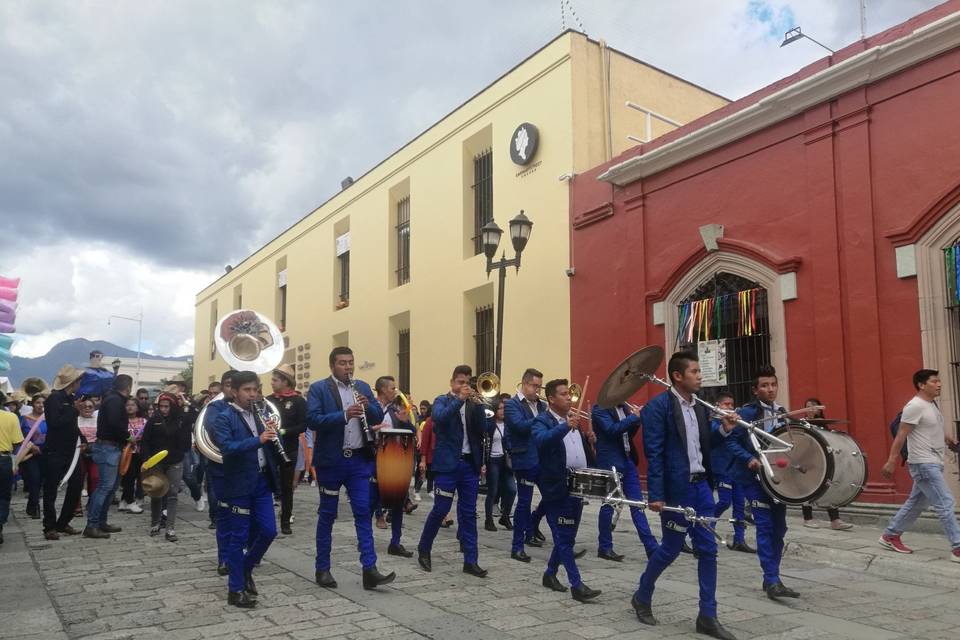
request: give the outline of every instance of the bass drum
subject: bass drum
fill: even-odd
[[[771,479],[762,472],[758,475],[765,492],[779,502],[794,505],[810,504],[824,508],[841,508],[853,502],[863,490],[867,481],[867,465],[865,457],[855,440],[846,433],[802,425],[792,425],[773,430],[773,435],[794,445],[790,452],[768,455],[774,475]]]
[[[378,437],[376,457],[376,477],[381,506],[390,509],[403,507],[407,498],[414,467],[415,436],[414,432],[404,429],[383,428],[378,431]]]

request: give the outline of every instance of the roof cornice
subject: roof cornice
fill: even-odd
[[[897,40],[868,49],[775,92],[740,110],[645,153],[641,153],[610,167],[599,176],[599,180],[623,186],[671,167],[747,136],[863,85],[869,84],[923,61],[960,46],[960,12],[956,12],[919,28]]]

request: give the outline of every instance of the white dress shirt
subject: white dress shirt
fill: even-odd
[[[237,403],[231,403],[240,413],[240,414],[253,436],[259,438],[259,434],[253,413],[240,407]],[[262,471],[267,467],[266,455],[262,447],[257,448],[258,461],[260,469]]]
[[[774,401],[772,404],[767,404],[757,400],[758,405],[762,410],[762,414],[760,417],[765,418],[762,427],[765,431],[770,432],[784,424],[783,419],[778,417],[781,412],[785,408]],[[766,418],[776,418],[767,420]]]
[[[504,454],[502,443],[502,436],[504,427],[504,423],[499,421],[495,423],[495,428],[492,433],[490,456],[493,457],[502,457]]]
[[[468,436],[466,421],[466,411],[467,401],[463,401],[459,411],[463,428],[463,433],[462,448],[461,450],[462,454],[470,454],[471,452]],[[458,399],[456,395],[453,399]]]
[[[671,387],[671,391],[678,400],[685,426],[687,445],[687,452],[690,470],[691,474],[705,472],[700,445],[700,440],[699,423],[696,415],[694,402],[687,402],[675,389]]]
[[[563,439],[566,456],[566,465],[568,469],[579,469],[588,467],[582,439],[579,430],[575,429],[570,429]],[[552,409],[548,409],[551,415],[562,425],[567,425],[567,419],[555,413]]]
[[[530,409],[534,417],[538,416],[538,401],[531,402],[525,398],[522,393],[518,392],[517,397],[521,403],[525,403]]]
[[[364,440],[360,423],[359,418],[351,418],[346,422],[343,443],[344,449],[358,449],[364,446]],[[332,376],[340,395],[342,406],[345,412],[350,407],[356,404],[352,390],[350,386]]]

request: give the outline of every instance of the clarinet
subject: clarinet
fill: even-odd
[[[376,435],[372,428],[368,423],[365,411],[358,418],[366,445],[374,445],[376,441]],[[353,394],[355,404],[361,405],[361,393],[357,390],[353,376],[348,376],[348,383]]]
[[[273,413],[265,401],[254,401],[253,406],[265,427],[273,430],[277,432],[277,438],[272,441],[277,453],[284,463],[289,463],[291,460],[284,448],[277,424],[280,415]]]

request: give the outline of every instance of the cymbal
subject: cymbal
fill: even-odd
[[[848,424],[850,420],[842,419],[813,418],[815,419],[806,419],[809,423],[820,426],[820,425],[841,424]]]
[[[654,374],[664,359],[664,349],[657,345],[652,345],[637,351],[626,358],[605,380],[598,395],[597,404],[604,408],[610,408],[624,402],[640,389],[648,380],[646,374]]]

